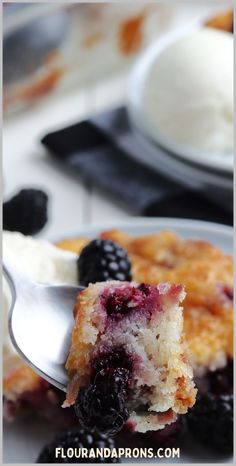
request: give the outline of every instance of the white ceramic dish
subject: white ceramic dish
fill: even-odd
[[[152,128],[150,123],[147,125],[142,97],[149,71],[153,62],[163,50],[167,46],[178,38],[186,34],[191,31],[196,30],[202,27],[202,23],[198,21],[194,23],[171,34],[166,34],[162,39],[157,41],[144,51],[135,64],[131,74],[128,93],[128,108],[131,120],[136,127],[149,138],[154,146],[158,144],[172,153],[173,155],[186,163],[190,163],[200,168],[213,171],[223,175],[228,174],[233,174],[233,153],[225,155],[203,153],[199,150],[192,147],[187,147],[177,143],[164,136],[155,129],[157,128]]]
[[[137,218],[121,222],[104,223],[99,225],[94,225],[84,226],[73,232],[67,231],[59,231],[56,239],[67,238],[79,235],[83,235],[93,238],[99,235],[100,232],[108,229],[119,228],[133,235],[142,235],[161,231],[162,230],[172,230],[184,238],[196,237],[213,243],[227,253],[232,255],[233,249],[233,228],[217,224],[193,220],[189,220],[162,218],[158,219],[141,218]],[[20,420],[9,425],[4,424],[3,437],[3,459],[4,463],[21,463],[23,464],[34,463],[43,445],[50,441],[54,436],[56,429],[44,421],[33,419],[31,420]],[[181,448],[181,454],[180,458],[172,459],[171,462],[181,463],[210,462],[212,463],[217,462],[227,463],[232,462],[231,458],[222,457],[212,452],[207,451],[200,445],[188,438]],[[170,463],[170,460],[161,459],[161,462]],[[148,460],[139,461],[143,463],[148,463]],[[137,459],[133,460],[136,464]]]
[[[233,191],[233,180],[232,176],[222,175],[216,172],[208,171],[198,166],[193,165],[172,155],[170,152],[163,149],[155,143],[142,132],[138,131],[134,128],[138,140],[143,150],[137,151],[137,159],[140,153],[144,154],[142,157],[142,161],[147,163],[157,170],[169,175],[169,176],[179,180],[179,182],[184,181],[184,184],[204,190],[218,188],[227,191]],[[135,156],[132,151],[132,156]]]

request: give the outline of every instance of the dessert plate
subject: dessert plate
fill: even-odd
[[[91,238],[98,236],[101,232],[107,229],[121,229],[133,235],[143,235],[151,233],[155,233],[164,230],[171,230],[175,232],[183,238],[199,238],[210,242],[219,247],[228,254],[232,254],[233,250],[233,228],[214,223],[192,220],[165,218],[154,219],[144,218],[136,218],[118,222],[102,223],[99,225],[84,225],[76,231],[68,231],[64,230],[58,231],[57,238],[50,238],[51,241],[78,236],[85,236]],[[4,424],[3,435],[3,459],[4,463],[24,463],[22,464],[34,463],[42,447],[52,439],[57,429],[46,421],[34,419],[22,419],[10,424]],[[205,449],[195,441],[193,442],[190,437],[186,437],[180,447],[180,457],[173,458],[169,459],[161,458],[161,462],[166,463],[202,463],[211,462],[232,463],[232,458],[221,456],[218,454]],[[133,460],[128,459],[121,462],[125,463],[129,462],[138,463],[159,463],[160,459],[135,459]]]
[[[60,232],[59,233],[57,238],[49,238],[53,243],[64,238],[68,238],[78,236],[83,236],[91,238],[97,237],[102,231],[112,229],[120,229],[132,235],[144,235],[153,233],[157,233],[164,230],[171,230],[184,238],[199,238],[210,242],[221,248],[225,252],[229,254],[233,254],[233,229],[232,227],[210,222],[195,220],[172,218],[154,218],[136,217],[128,220],[113,222],[105,222],[98,224],[85,225],[79,228],[75,231],[65,233],[64,231]]]
[[[141,54],[134,66],[131,74],[128,89],[128,109],[131,121],[136,129],[145,135],[150,141],[157,152],[159,145],[168,151],[172,156],[181,160],[186,163],[206,170],[213,171],[219,174],[232,176],[233,172],[233,153],[223,155],[219,154],[208,154],[197,149],[176,143],[159,132],[149,121],[148,125],[144,108],[143,95],[149,72],[154,61],[166,47],[177,39],[185,35],[189,32],[194,31],[202,27],[202,22],[196,21],[194,24],[192,23],[185,28],[182,28],[171,33],[167,34],[153,44]]]

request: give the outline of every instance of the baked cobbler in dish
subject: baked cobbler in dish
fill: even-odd
[[[101,235],[102,240],[111,240],[123,247],[127,252],[132,265],[132,274],[133,280],[139,283],[145,282],[154,285],[162,282],[179,283],[185,285],[186,297],[183,304],[184,310],[184,329],[191,356],[191,362],[196,376],[200,376],[209,371],[224,367],[233,356],[233,261],[231,256],[225,254],[218,248],[206,241],[195,239],[182,239],[173,232],[166,231],[156,234],[135,237],[118,230],[104,231]],[[77,239],[58,242],[58,246],[78,253],[89,241],[85,238],[80,238],[79,248]]]
[[[127,252],[131,266],[132,280],[138,284],[145,283],[155,286],[166,281],[172,284],[181,283],[185,288],[186,296],[183,302],[184,330],[196,382],[199,390],[217,389],[217,393],[232,391],[232,373],[230,362],[233,356],[233,269],[232,258],[210,243],[196,239],[182,239],[172,232],[163,232],[156,234],[135,237],[118,230],[104,231],[100,236],[103,241],[112,241],[124,248]],[[75,423],[74,409],[60,409],[64,395],[41,378],[30,369],[15,351],[10,342],[7,329],[7,314],[10,304],[9,290],[4,282],[3,294],[4,298],[3,305],[5,323],[3,357],[4,361],[3,374],[4,418],[11,419],[30,410],[41,414],[57,422],[59,418],[64,422],[67,416]],[[55,247],[47,242],[33,239],[17,233],[3,232],[3,242],[12,252],[23,268],[33,280],[51,283],[79,284],[78,255],[90,241],[87,237],[79,237],[59,242]]]
[[[80,421],[88,427],[111,433],[119,431],[127,419],[133,425],[133,429],[142,432],[160,429],[176,420],[177,414],[186,413],[187,409],[194,404],[196,392],[192,378],[192,370],[189,364],[182,333],[183,327],[182,307],[179,305],[186,296],[182,285],[159,284],[158,286],[130,282],[108,281],[91,285],[79,294],[74,308],[75,324],[72,335],[71,349],[66,364],[70,379],[65,406],[74,404]]]

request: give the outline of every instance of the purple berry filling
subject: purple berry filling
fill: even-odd
[[[113,347],[112,349],[108,349],[104,348],[95,354],[94,355],[91,362],[91,369],[92,375],[95,375],[102,370],[107,369],[125,368],[130,372],[132,372],[134,359],[131,355],[126,352],[124,348],[120,347]]]
[[[233,288],[230,286],[229,286],[222,284],[218,284],[217,289],[217,293],[220,300],[224,304],[229,305],[231,306],[233,302],[234,296]]]
[[[233,301],[233,288],[226,286],[224,286],[222,290],[223,293],[228,300]]]
[[[155,310],[161,311],[159,293],[156,287],[150,285],[142,284],[138,286],[112,287],[108,289],[102,294],[101,299],[101,303],[105,310],[108,316],[116,319],[120,319],[125,316],[137,311],[146,314],[150,317]]]

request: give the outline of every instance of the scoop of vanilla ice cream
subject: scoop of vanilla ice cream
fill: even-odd
[[[229,33],[208,28],[203,28],[184,36],[171,43],[158,54],[152,62],[143,89],[142,101],[147,128],[153,137],[158,140],[158,135],[162,136],[171,142],[193,149],[199,150],[204,153],[224,155],[233,152],[233,38]]]
[[[77,258],[77,254],[59,249],[47,241],[34,239],[16,232],[3,232],[3,249],[8,250],[15,259],[17,263],[19,263],[21,268],[33,281],[37,281],[42,283],[78,285],[77,270],[76,264]],[[8,314],[11,303],[11,293],[7,281],[3,278],[3,308],[4,338],[3,347],[4,353],[16,353],[11,341],[8,332]]]

